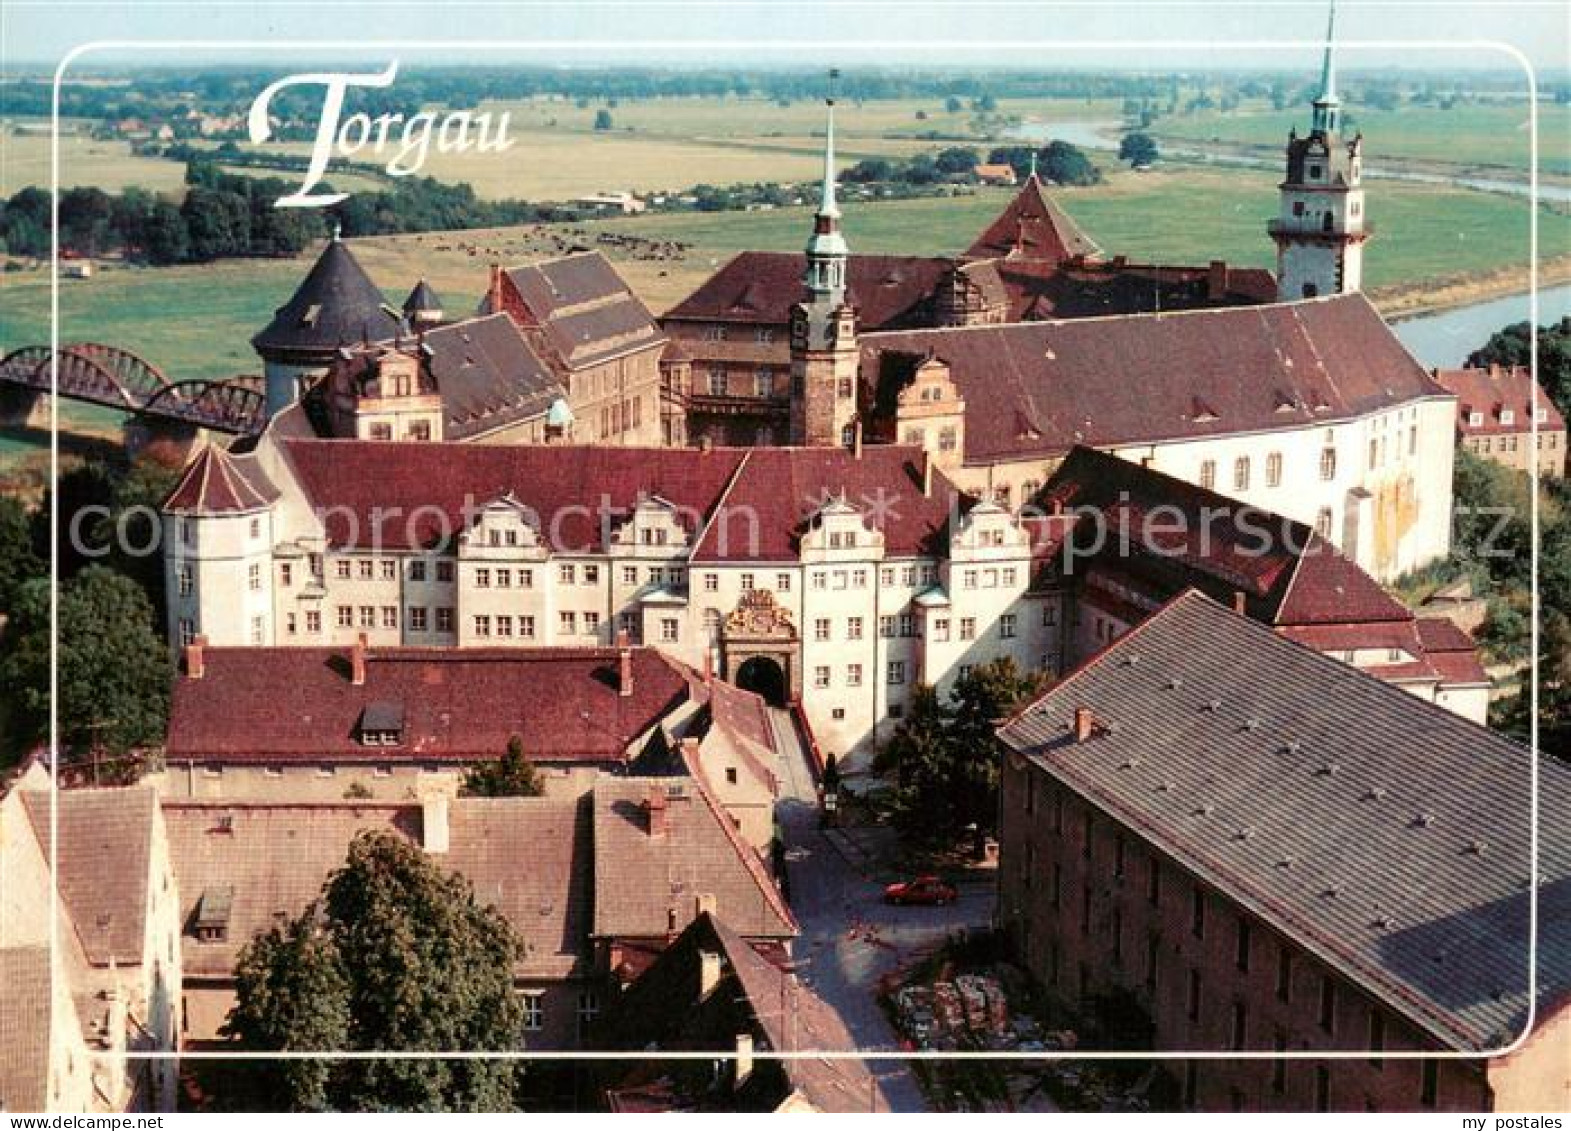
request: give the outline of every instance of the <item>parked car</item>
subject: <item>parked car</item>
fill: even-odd
[[[889,884],[884,891],[884,902],[900,905],[945,905],[955,902],[958,897],[957,889],[936,876],[926,875],[904,882]]]

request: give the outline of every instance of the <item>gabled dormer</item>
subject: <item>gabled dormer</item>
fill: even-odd
[[[884,556],[884,533],[871,525],[861,509],[850,503],[843,495],[826,500],[810,517],[799,543],[803,562],[849,561],[877,560]]]
[[[675,504],[657,495],[645,495],[640,497],[631,514],[611,533],[611,543],[619,554],[643,558],[666,559],[685,555],[688,548],[689,536],[680,508]]]
[[[533,510],[508,492],[487,503],[476,512],[470,526],[458,534],[458,553],[461,558],[502,559],[525,558],[539,560],[549,556],[539,534],[539,518]]]
[[[989,500],[974,507],[960,520],[950,536],[950,560],[955,561],[972,561],[1006,559],[1030,555],[1030,535],[1017,521],[1009,510]]]

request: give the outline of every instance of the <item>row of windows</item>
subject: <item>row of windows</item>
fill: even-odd
[[[707,341],[727,341],[731,329],[725,325],[715,324],[705,325],[703,332],[703,339]],[[776,329],[772,327],[757,327],[752,330],[752,340],[758,344],[769,344],[776,340]],[[746,333],[739,330],[738,333]]]
[[[1490,454],[1497,451],[1503,454],[1519,451],[1519,435],[1498,436],[1498,445],[1494,442],[1496,437],[1472,438],[1468,444],[1471,450],[1485,454]],[[1542,450],[1546,449],[1553,451],[1559,448],[1559,432],[1544,432],[1537,436],[1537,449]]]
[[[430,420],[416,419],[407,422],[405,430],[405,440],[424,442],[430,441],[433,433]],[[368,439],[375,441],[390,441],[394,439],[393,424],[386,422],[372,422],[368,429]]]
[[[732,380],[733,375],[723,368],[710,369],[707,376],[707,392],[713,396],[726,396],[733,395],[733,391],[739,395],[747,378],[741,374],[735,374],[736,382]],[[761,398],[770,398],[776,395],[776,383],[774,374],[767,370],[761,368],[751,375],[751,395]]]
[[[1231,484],[1233,492],[1242,492],[1251,489],[1253,474],[1252,457],[1242,456],[1233,460]],[[1271,452],[1265,459],[1265,486],[1272,489],[1280,487],[1284,477],[1284,455],[1280,452]],[[1337,453],[1335,447],[1322,448],[1319,464],[1319,477],[1323,482],[1335,479],[1337,467]],[[1207,459],[1200,464],[1199,485],[1204,489],[1215,490],[1217,486],[1217,460]],[[1413,431],[1414,441],[1416,445],[1416,427]]]
[[[602,440],[631,431],[635,431],[642,427],[642,396],[635,396],[629,400],[625,399],[601,406],[599,418],[599,435]]]

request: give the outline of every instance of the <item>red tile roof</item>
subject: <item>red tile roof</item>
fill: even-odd
[[[1078,443],[1103,446],[1315,425],[1349,418],[1408,401],[1448,396],[1413,359],[1361,293],[1287,304],[1023,324],[865,334],[861,338],[863,384],[870,391],[876,388],[882,352],[931,353],[946,362],[967,405],[966,454],[967,464],[1059,454]]]
[[[367,651],[365,684],[352,684],[349,650],[328,648],[206,648],[201,678],[179,678],[173,692],[167,748],[168,761],[267,763],[336,761],[391,762],[469,762],[500,757],[513,734],[521,737],[531,758],[544,763],[625,763],[629,746],[690,695],[686,676],[653,648],[632,649],[633,694],[620,695],[617,649],[473,649],[372,648]],[[403,740],[398,746],[363,746],[358,733],[362,715],[373,704],[395,705],[402,712]]]
[[[267,508],[278,494],[254,466],[251,472],[260,482],[260,487],[224,449],[216,444],[208,444],[192,461],[163,505],[164,510],[175,513],[206,515],[259,511]]]
[[[730,322],[781,327],[788,325],[792,307],[804,298],[805,254],[746,250],[737,255],[663,316],[665,322]],[[931,295],[953,263],[945,258],[879,255],[851,255],[847,263],[847,290],[850,302],[856,307],[860,330],[893,329],[929,324]]]
[[[1564,431],[1567,423],[1542,387],[1535,388],[1530,368],[1518,366],[1506,367],[1490,366],[1435,371],[1434,379],[1457,397],[1457,431],[1462,436],[1478,436],[1530,432],[1535,409],[1544,411],[1544,419],[1539,422],[1540,431]],[[1506,424],[1503,413],[1512,412],[1511,422]],[[1478,424],[1472,423],[1471,416],[1476,413],[1481,418]]]
[[[49,947],[41,946],[0,947],[0,1107],[9,1112],[44,1112],[49,1109],[50,1070],[56,1025],[76,1027],[76,1019],[54,1019],[55,1005]]]
[[[142,962],[152,864],[153,826],[157,811],[157,794],[149,787],[58,790],[58,859],[53,869],[62,905],[89,962],[98,967],[110,964],[135,965]],[[20,795],[45,859],[50,860],[50,793],[29,789]]]
[[[1007,257],[1043,260],[1056,263],[1075,258],[1096,256],[1100,249],[1053,201],[1039,178],[1031,176],[1012,201],[965,252],[966,256],[974,258],[1000,258]]]
[[[526,328],[537,327],[546,352],[565,370],[586,368],[625,353],[663,346],[665,338],[646,306],[636,297],[608,260],[596,250],[508,269],[505,274],[522,306]]]
[[[1055,263],[1044,261],[1010,260],[992,261],[1009,302],[1007,321],[1014,322],[1167,312],[1234,306],[1259,305],[1276,301],[1277,287],[1273,274],[1266,269],[1129,263],[1118,257],[1110,261]]]
[[[930,551],[945,527],[955,487],[935,472],[931,497],[921,494],[921,452],[914,447],[877,445],[865,447],[859,457],[846,449],[648,449],[571,446],[438,445],[343,441],[285,440],[283,445],[309,504],[325,517],[331,546],[400,549],[432,545],[440,534],[464,530],[466,514],[509,493],[539,521],[539,530],[557,535],[557,551],[600,552],[607,529],[613,530],[643,498],[658,497],[673,504],[698,540],[694,560],[794,561],[807,518],[830,498],[841,496],[870,514],[885,534],[886,553],[912,555]]]

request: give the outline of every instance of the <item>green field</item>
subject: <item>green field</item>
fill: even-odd
[[[523,262],[592,242],[600,230],[682,242],[684,250],[657,261],[611,254],[634,287],[657,312],[681,298],[731,254],[744,249],[800,249],[810,225],[805,208],[772,211],[670,214],[601,221],[576,227],[541,227],[354,240],[355,253],[395,303],[423,273],[454,312],[470,309],[483,289],[488,262]],[[184,267],[105,270],[90,280],[62,281],[62,339],[109,341],[139,352],[173,377],[226,376],[259,368],[247,342],[302,278],[310,259],[252,260]],[[1099,188],[1057,191],[1060,204],[1108,251],[1136,259],[1195,264],[1222,257],[1237,265],[1271,266],[1274,253],[1263,227],[1275,204],[1274,178],[1259,173],[1167,169],[1146,174],[1121,174]],[[1511,268],[1526,262],[1528,205],[1517,198],[1432,186],[1380,181],[1368,205],[1377,234],[1367,251],[1367,283],[1379,301],[1381,289]],[[989,190],[962,196],[876,203],[847,198],[844,224],[852,248],[863,253],[952,254],[961,251],[1010,198],[1009,190]],[[48,285],[41,272],[0,275],[6,317],[0,321],[0,348],[7,349],[48,338]],[[1571,220],[1542,212],[1545,256],[1571,254]]]
[[[1529,167],[1530,141],[1527,104],[1460,105],[1448,110],[1412,106],[1388,113],[1355,105],[1349,109],[1366,138],[1366,154],[1372,164],[1384,159],[1402,159],[1440,165],[1524,173]],[[1158,137],[1246,146],[1276,155],[1294,125],[1302,132],[1307,126],[1307,112],[1300,106],[1277,112],[1268,108],[1228,113],[1203,113],[1158,119],[1150,131]],[[1539,104],[1540,172],[1571,176],[1571,106]]]
[[[82,134],[62,136],[61,187],[96,186],[108,192],[117,192],[127,187],[136,186],[155,191],[183,191],[184,166],[177,163],[134,155],[128,142],[113,140],[99,141]],[[50,183],[51,140],[48,134],[30,131],[19,133],[9,124],[0,127],[0,198],[8,198],[26,186],[47,187]]]

